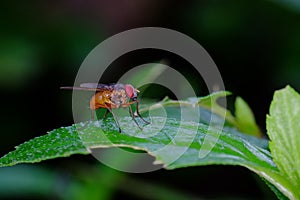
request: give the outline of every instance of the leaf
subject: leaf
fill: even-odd
[[[51,159],[61,157],[66,157],[75,154],[87,154],[89,153],[78,136],[74,125],[67,127],[61,128],[54,130],[43,136],[37,137],[22,144],[16,147],[16,150],[13,151],[4,156],[0,160],[0,166],[10,166],[21,163],[32,163],[39,162],[43,160]]]
[[[222,122],[224,121],[223,119],[227,120],[230,124],[237,126],[236,121],[234,117],[231,113],[230,111],[225,108],[224,108],[217,103],[217,100],[222,97],[226,97],[226,96],[231,94],[230,92],[226,91],[218,91],[203,97],[191,97],[185,100],[179,100],[181,101],[173,100],[169,99],[171,98],[166,97],[161,101],[152,105],[150,109],[154,110],[162,107],[166,108],[167,107],[175,107],[179,108],[183,106],[186,107],[191,107],[193,108],[198,107],[200,108],[202,113],[207,113],[208,110],[210,118],[205,121],[208,122],[211,120],[211,113],[216,114],[214,117],[215,117],[219,116]],[[141,109],[142,113],[148,110],[149,109]]]
[[[120,134],[113,119],[109,118],[103,121],[94,122],[85,129],[80,131],[76,131],[76,126],[81,127],[81,124],[61,128],[51,131],[46,135],[35,138],[17,147],[15,151],[9,153],[0,159],[0,166],[9,166],[21,163],[31,163],[59,157],[65,157],[74,154],[88,154],[93,148],[114,147],[127,147],[135,149],[143,150],[156,157],[155,164],[163,164],[165,168],[172,169],[184,167],[217,164],[241,165],[253,170],[266,170],[277,174],[277,170],[268,151],[260,147],[250,143],[235,133],[222,132],[216,144],[209,154],[205,158],[199,159],[199,150],[207,134],[209,126],[193,122],[181,122],[175,119],[156,117],[151,118],[153,124],[145,126],[143,132],[138,129],[130,117],[125,117],[120,119],[120,123],[124,133]]]
[[[219,121],[222,125],[229,126],[233,126],[237,128],[241,132],[245,134],[254,135],[252,136],[263,137],[258,126],[255,121],[253,113],[248,105],[242,98],[238,97],[235,102],[235,111],[236,109],[235,118],[230,111],[223,107],[218,104],[217,100],[222,97],[225,97],[231,94],[230,92],[226,91],[219,91],[203,97],[191,97],[186,100],[177,101],[169,99],[168,97],[164,98],[161,102],[156,103],[151,106],[152,110],[157,108],[166,107],[164,108],[171,107],[189,106],[194,108],[199,106],[200,110],[200,118],[202,122],[209,124],[212,119]],[[146,112],[146,109],[143,109],[142,112]],[[224,118],[227,121],[224,125]],[[209,112],[205,112],[206,109]]]
[[[237,97],[235,103],[235,115],[237,123],[238,128],[241,132],[249,134],[255,136],[260,137],[262,136],[259,128],[257,124],[256,123],[254,115],[251,109],[248,105],[241,97]]]
[[[198,105],[207,109],[213,113],[217,114],[222,117],[224,118],[230,123],[234,125],[236,125],[236,122],[230,111],[225,108],[224,108],[217,103],[217,100],[222,97],[225,97],[231,94],[230,92],[226,91],[220,91],[213,93],[204,97],[200,97],[197,103],[197,105]]]
[[[281,175],[273,162],[269,151],[259,146],[256,137],[252,140],[247,140],[234,132],[230,132],[222,131],[218,138],[217,142],[206,157],[199,158],[200,148],[209,131],[214,131],[205,124],[201,124],[193,122],[184,122],[169,118],[155,117],[151,118],[153,124],[145,126],[143,130],[138,129],[130,117],[120,118],[120,123],[124,133],[120,134],[114,120],[111,117],[105,120],[93,122],[89,126],[82,130],[77,131],[75,127],[82,128],[83,124],[79,124],[54,130],[45,135],[33,139],[18,146],[15,150],[0,158],[0,167],[9,166],[21,163],[32,163],[39,162],[43,160],[69,156],[75,154],[88,154],[94,149],[108,147],[126,147],[145,151],[154,156],[156,164],[162,164],[167,169],[172,169],[184,167],[216,164],[237,165],[244,166],[260,175],[273,184],[276,183],[276,187],[285,188],[289,191],[289,184]]]
[[[300,95],[293,89],[289,85],[287,87],[281,90],[276,91],[274,95],[273,100],[270,107],[270,115],[267,116],[267,132],[270,139],[270,148],[274,161],[278,167],[281,173],[290,183],[296,192],[297,197],[300,198],[300,122]]]
[[[279,200],[288,200],[288,198],[283,194],[273,185],[269,182],[267,180],[263,179],[263,180],[267,185],[275,194]]]
[[[277,169],[271,159],[269,152],[255,145],[251,144],[234,133],[222,132],[220,138],[210,154],[205,159],[199,159],[198,155],[200,147],[207,133],[208,129],[207,125],[190,122],[181,122],[174,119],[169,119],[158,117],[151,117],[152,124],[145,126],[143,131],[138,129],[130,117],[126,117],[119,120],[124,133],[120,134],[112,118],[102,121],[92,123],[84,130],[77,132],[75,125],[68,127],[59,128],[50,132],[46,135],[35,138],[17,147],[16,150],[6,155],[0,159],[0,166],[9,166],[21,163],[31,163],[53,158],[64,157],[74,154],[87,154],[89,149],[104,147],[113,147],[120,146],[143,150],[148,152],[156,157],[156,163],[163,163],[167,169],[173,169],[181,167],[212,164],[229,164],[247,166],[258,166],[275,170]],[[173,149],[172,151],[159,150],[167,147]],[[175,156],[174,162],[168,162]],[[82,126],[82,123],[76,126]],[[99,128],[100,125],[103,129]]]
[[[129,71],[130,73],[127,72],[124,76],[123,75],[119,81],[119,82],[126,83],[130,83],[136,87],[144,86],[142,85],[144,84],[153,83],[158,77],[166,71],[167,67],[167,65],[163,64],[167,62],[164,60],[162,60],[158,63],[148,63],[143,65],[136,68],[134,68]],[[140,78],[143,77],[142,79]]]
[[[225,126],[222,130],[208,124],[211,124],[205,119],[211,119],[211,115],[216,115],[209,112],[208,117],[204,119],[205,123],[187,119],[181,120],[180,114],[185,113],[193,115],[199,109],[202,117],[203,113],[208,112],[208,110],[197,106],[198,100],[192,99],[178,102],[166,99],[159,104],[153,104],[161,108],[167,108],[165,111],[168,117],[160,117],[154,115],[146,120],[152,120],[152,123],[144,126],[142,131],[138,128],[130,117],[122,117],[119,119],[123,133],[119,133],[115,121],[111,118],[90,123],[87,127],[83,127],[83,123],[57,129],[50,132],[46,135],[35,138],[18,146],[15,150],[0,158],[0,167],[9,166],[21,163],[32,163],[54,158],[69,156],[75,154],[87,154],[96,149],[107,147],[125,147],[145,151],[156,158],[154,164],[161,164],[167,169],[173,169],[192,166],[198,166],[215,164],[232,165],[238,165],[246,167],[259,175],[279,190],[282,194],[291,199],[299,199],[299,188],[283,173],[277,167],[274,162],[266,144],[266,140],[243,134],[229,126]],[[216,103],[216,99],[210,104],[206,98],[201,102],[207,106]],[[200,151],[204,149],[206,152],[205,157]],[[178,114],[179,105],[183,106],[180,108],[182,112]],[[274,115],[273,110],[268,120]],[[279,139],[271,137],[272,141]],[[223,112],[222,107],[218,109]],[[143,123],[139,119],[138,123]],[[283,121],[286,123],[286,117]],[[124,163],[125,166],[130,163]],[[277,163],[280,161],[275,159]]]

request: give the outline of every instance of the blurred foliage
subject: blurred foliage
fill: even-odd
[[[160,26],[175,29],[196,39],[210,54],[219,68],[225,83],[226,89],[243,97],[250,105],[262,130],[265,125],[265,118],[274,90],[289,84],[299,91],[300,85],[299,75],[300,71],[300,13],[299,0],[245,0],[241,1],[233,0],[226,1],[214,0],[176,2],[172,1],[143,1],[137,0],[130,3],[123,1],[42,1],[1,1],[0,6],[0,73],[2,138],[0,144],[0,155],[12,150],[14,146],[51,129],[72,123],[71,96],[58,90],[59,86],[72,84],[81,63],[91,49],[103,40],[111,35],[127,29],[144,26]],[[259,186],[249,188],[250,183],[255,184],[251,175],[244,173],[236,168],[225,168],[221,167],[206,173],[205,169],[184,170],[170,173],[167,178],[174,181],[167,183],[172,187],[180,187],[191,193],[200,190],[204,197],[216,197],[215,190],[222,191],[220,195],[225,194],[230,196],[267,198],[270,194]],[[180,184],[192,174],[200,180],[208,174],[219,174],[225,176],[229,173],[235,183],[235,189],[227,187],[228,183],[223,183],[218,186],[210,184],[208,177],[206,181],[199,181],[197,186]],[[188,66],[175,60],[179,67],[193,78],[194,85],[203,85],[198,77],[188,71]],[[64,171],[65,165],[59,165],[60,160],[49,164],[50,171]],[[121,66],[134,66],[135,61],[128,59],[116,66],[114,72],[118,72]],[[145,181],[154,178],[159,179],[165,175],[158,173],[144,175]],[[113,82],[117,73],[113,73],[112,77],[107,77],[107,81]],[[166,96],[163,92],[159,94],[155,89],[155,96]],[[162,56],[152,61],[157,61],[166,57]],[[16,174],[21,168],[14,168]],[[134,59],[144,59],[137,56]],[[169,63],[174,64],[171,59]]]
[[[39,69],[37,61],[38,55],[38,51],[32,44],[27,41],[20,38],[2,38],[1,42],[0,51],[1,58],[0,61],[0,81],[1,87],[13,88],[20,86],[24,84],[31,79],[35,75],[39,73],[38,71]]]

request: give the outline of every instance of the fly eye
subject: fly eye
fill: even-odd
[[[135,95],[135,90],[132,85],[126,84],[125,86],[125,90],[127,95],[129,98],[133,98]]]

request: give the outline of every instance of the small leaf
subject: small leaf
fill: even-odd
[[[273,158],[281,173],[288,180],[289,180],[295,191],[299,191],[295,194],[300,199],[300,95],[293,89],[289,85],[287,87],[281,90],[275,92],[270,108],[270,114],[267,118],[267,128],[268,134],[271,140],[270,143],[270,147]]]
[[[211,119],[211,114],[217,114],[213,117],[215,117],[219,116],[222,120],[219,121],[223,121],[224,117],[226,121],[232,125],[237,127],[237,123],[234,117],[231,113],[230,111],[225,108],[224,108],[217,103],[217,100],[222,97],[225,97],[231,94],[230,92],[226,91],[219,91],[203,97],[191,97],[185,100],[179,100],[181,101],[173,100],[169,99],[171,98],[166,97],[161,101],[152,105],[150,109],[155,109],[163,107],[179,107],[181,106],[190,107],[194,108],[199,107],[202,113],[205,113],[205,110],[210,112],[210,116],[208,120],[205,120],[208,124]],[[145,112],[149,109],[141,109],[141,112]]]
[[[120,82],[125,83],[129,83],[137,87],[143,86],[145,84],[152,83],[162,74],[167,70],[167,65],[165,65],[166,61],[164,60],[162,60],[158,63],[148,63],[143,65],[136,68],[131,69],[130,73],[126,73],[124,76],[123,75],[119,81]],[[140,78],[143,77],[142,79]]]
[[[204,97],[200,97],[197,103],[197,105],[198,105],[205,108],[209,110],[213,113],[217,114],[222,117],[224,118],[230,123],[234,125],[236,125],[236,123],[235,119],[232,115],[230,111],[225,108],[221,106],[217,103],[217,100],[222,97],[225,97],[231,94],[230,92],[226,91],[219,91],[214,93],[213,93]]]
[[[235,103],[235,115],[237,123],[238,128],[241,132],[246,133],[251,135],[260,137],[262,136],[259,128],[257,124],[256,123],[254,115],[251,109],[248,105],[241,97],[237,97]]]

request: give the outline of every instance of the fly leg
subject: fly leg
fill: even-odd
[[[136,110],[137,114],[142,120],[143,121],[147,124],[150,124],[150,122],[146,121],[141,115],[139,112],[139,103],[140,102],[136,101]]]
[[[129,112],[133,120],[136,124],[141,131],[142,129],[137,122],[134,116],[131,106],[127,106],[129,107]]]
[[[109,112],[109,110],[107,108],[104,114],[102,119],[105,119],[107,115]]]
[[[119,129],[119,133],[121,133],[122,132],[120,126],[120,124],[119,124],[117,116],[113,113],[112,109],[110,108],[106,105],[107,110],[112,113],[112,114],[117,125]]]

